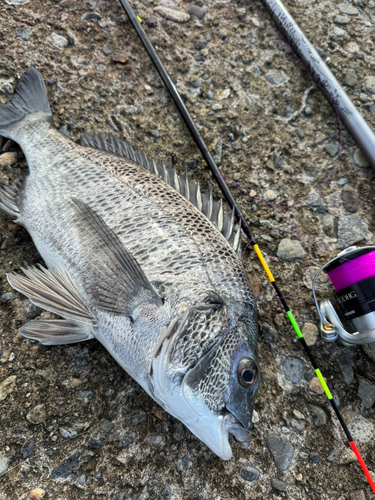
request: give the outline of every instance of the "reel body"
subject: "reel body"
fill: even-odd
[[[323,338],[330,343],[339,338],[345,345],[362,345],[369,356],[375,361],[375,246],[360,247],[350,247],[341,252],[337,257],[323,266],[315,276],[312,289],[315,303],[320,317],[320,330]],[[321,271],[326,272],[336,291],[335,296],[335,303],[328,299],[317,302],[315,291],[315,284]]]

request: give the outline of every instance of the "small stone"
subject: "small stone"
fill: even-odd
[[[354,378],[354,373],[352,365],[353,361],[352,356],[346,353],[343,353],[336,357],[342,376],[343,380],[347,385],[349,385],[353,382]]]
[[[112,431],[115,427],[115,423],[112,422],[106,419],[102,419],[100,423],[100,425],[104,432],[108,433]]]
[[[344,249],[355,244],[356,243],[361,241],[367,237],[367,224],[363,222],[359,216],[354,217],[348,216],[344,216],[339,218],[338,225],[338,239],[336,247],[339,249]]]
[[[203,20],[205,15],[206,15],[206,10],[201,7],[200,7],[197,5],[190,5],[188,9],[188,13],[195,16],[198,20]]]
[[[348,16],[344,15],[339,15],[335,18],[334,22],[339,25],[346,25],[350,23],[350,18]]]
[[[134,426],[140,425],[141,424],[147,420],[147,415],[143,412],[141,412],[131,417],[131,424]]]
[[[152,130],[150,130],[150,135],[151,135],[156,138],[160,137],[160,132],[156,129]]]
[[[102,19],[101,15],[99,13],[91,12],[93,11],[88,11],[81,16],[80,21],[81,22],[83,21],[98,20]]]
[[[298,136],[300,139],[304,139],[305,137],[305,133],[303,129],[299,129],[297,132]]]
[[[338,38],[342,38],[342,37],[346,36],[347,32],[343,29],[336,26],[333,29],[332,33],[334,37]]]
[[[21,28],[17,30],[16,37],[18,37],[22,39],[24,41],[29,41],[30,37],[30,30],[26,29],[23,29]]]
[[[310,407],[311,410],[310,413],[314,426],[318,428],[323,426],[327,424],[328,418],[324,410],[318,406],[312,405]]]
[[[80,454],[80,451],[76,451],[68,457],[59,465],[53,469],[49,477],[50,479],[67,478],[75,469],[77,465]]]
[[[11,393],[12,393],[15,387],[16,375],[12,375],[7,378],[1,383],[0,384],[0,401],[2,401]]]
[[[102,51],[104,54],[104,55],[108,56],[113,53],[113,46],[109,43],[105,43],[103,46]]]
[[[347,179],[345,178],[341,178],[337,181],[337,185],[341,187],[342,186],[343,186],[347,183]]]
[[[294,357],[288,356],[285,361],[283,368],[285,378],[291,382],[295,384],[301,380],[304,368],[303,362],[299,359]]]
[[[348,500],[366,500],[365,494],[364,494],[363,490],[355,490],[349,494],[349,496]]]
[[[80,391],[77,396],[77,397],[82,399],[91,397],[92,395],[93,397],[93,392],[91,391]]]
[[[289,238],[285,238],[280,241],[277,252],[277,256],[281,259],[285,261],[292,261],[301,259],[305,257],[305,252],[301,244],[298,240],[292,240]]]
[[[276,155],[274,159],[273,164],[274,168],[281,168],[285,163],[282,157],[278,155]]]
[[[285,491],[286,491],[286,483],[282,481],[275,478],[272,478],[271,481],[271,486],[275,489],[282,492]]]
[[[213,97],[213,93],[210,91],[207,92],[207,97],[208,99],[212,99]]]
[[[303,480],[303,476],[300,472],[299,474],[297,474],[296,479],[297,481],[301,481]]]
[[[341,464],[348,464],[356,461],[357,459],[355,454],[352,449],[347,448],[342,451],[340,455],[339,462]]]
[[[86,358],[82,357],[76,357],[74,361],[74,364],[76,368],[81,368],[87,365],[88,363]]]
[[[142,492],[139,497],[138,500],[148,500],[150,498],[150,494],[149,496],[147,485],[143,488]]]
[[[73,388],[77,387],[82,384],[82,380],[80,379],[74,378],[71,383],[71,387]]]
[[[206,41],[197,41],[194,46],[194,47],[197,51],[201,51],[202,50],[206,47],[207,43]]]
[[[211,106],[214,111],[220,110],[224,107],[221,104],[217,103],[213,103],[212,106]]]
[[[324,393],[324,390],[318,378],[319,377],[315,377],[313,378],[312,378],[309,384],[310,389],[314,392],[314,393],[319,395]]]
[[[354,16],[358,15],[358,9],[349,3],[340,3],[337,7],[339,10],[341,14],[349,15],[350,16]]]
[[[319,463],[319,454],[317,453],[310,453],[308,456],[309,461],[313,463]]]
[[[312,346],[316,343],[319,333],[318,329],[316,325],[312,323],[305,323],[302,328],[302,332],[305,340],[308,346]]]
[[[62,49],[68,46],[68,40],[65,38],[55,33],[51,33],[51,37],[53,44],[57,47]]]
[[[345,421],[349,428],[354,440],[358,444],[373,443],[375,438],[375,426],[372,420],[364,418],[362,415],[355,411],[347,410],[342,412]]]
[[[218,95],[218,100],[222,100],[227,99],[230,95],[230,89],[226,88],[228,89],[223,90],[219,96]]]
[[[4,451],[0,451],[0,476],[5,472],[6,472],[9,466],[9,460],[6,456]]]
[[[68,427],[63,427],[59,429],[59,431],[61,435],[64,439],[70,439],[76,437],[78,433],[72,428]]]
[[[191,80],[191,83],[194,88],[201,88],[203,84],[202,80],[198,78],[195,78]]]
[[[280,327],[281,326],[283,325],[284,321],[284,313],[280,313],[276,315],[274,319],[275,324]]]
[[[37,306],[31,302],[27,301],[25,301],[25,308],[26,318],[29,319],[34,319],[42,313],[43,309]]]
[[[358,395],[362,401],[363,407],[365,409],[371,409],[375,401],[375,386],[366,380],[362,378],[360,378],[359,382]]]
[[[368,161],[364,156],[360,149],[358,148],[357,148],[354,153],[353,158],[355,163],[358,167],[365,168],[370,166]]]
[[[129,60],[128,56],[127,55],[118,53],[119,54],[114,54],[111,59],[112,59],[112,62],[120,64],[126,64]],[[151,87],[148,89],[151,90]]]
[[[338,154],[339,150],[339,144],[331,143],[324,145],[324,148],[327,153],[332,157],[334,157]]]
[[[337,461],[340,455],[340,450],[338,449],[333,449],[330,453],[328,457],[327,458],[328,461],[331,462]]]
[[[365,82],[365,86],[366,90],[372,94],[375,94],[375,76],[371,76],[367,78]]]
[[[8,302],[14,298],[14,294],[11,292],[6,292],[2,294],[0,300],[1,303],[4,304]]]
[[[174,22],[179,23],[185,23],[189,21],[191,16],[187,13],[172,9],[167,6],[161,5],[154,8],[154,12],[155,12],[161,16],[161,17]]]
[[[29,440],[28,440],[22,445],[21,450],[20,449],[23,459],[25,459],[32,455],[33,452],[35,448],[35,442],[31,439]]]
[[[284,76],[280,73],[276,71],[271,71],[266,74],[265,75],[265,80],[274,85],[280,85],[284,83],[286,81],[285,80]]]
[[[240,469],[239,475],[242,479],[250,482],[254,481],[258,479],[260,474],[258,470],[254,467],[250,465],[248,465]]]
[[[42,499],[45,495],[46,491],[44,489],[40,488],[37,488],[29,492],[29,496],[31,500],[38,500]]]
[[[268,344],[273,344],[277,342],[278,338],[277,331],[273,328],[269,326],[265,323],[262,327],[263,338],[265,343]]]
[[[252,423],[255,424],[259,422],[260,420],[260,418],[258,412],[255,410],[253,410],[252,419]]]
[[[101,449],[102,445],[103,444],[99,441],[91,441],[88,443],[88,447],[93,450],[97,450]]]
[[[107,68],[104,64],[100,64],[96,66],[97,71],[101,72],[105,72],[107,69]]]
[[[304,108],[304,112],[306,116],[310,116],[312,112],[311,107],[308,106]]]
[[[35,425],[39,424],[40,423],[45,420],[46,416],[46,414],[43,403],[41,404],[36,406],[26,415],[26,419],[31,423]]]
[[[295,451],[293,445],[285,438],[272,434],[267,437],[267,446],[272,455],[274,459],[275,465],[279,471],[285,471],[290,465],[292,461]]]
[[[354,69],[349,69],[345,75],[344,78],[344,84],[350,87],[354,87],[357,85],[358,81],[356,73]]]
[[[171,492],[167,489],[163,489],[161,492],[162,497],[166,500],[171,500]]]
[[[15,152],[7,152],[0,155],[0,167],[8,167],[14,165],[18,160],[18,154]]]
[[[319,213],[323,213],[327,212],[327,204],[325,200],[319,195],[317,194],[312,194],[314,195],[310,195],[307,202],[313,208]]]
[[[265,200],[270,201],[272,201],[276,199],[278,195],[277,194],[276,192],[270,189],[266,191],[263,196]]]
[[[364,93],[361,93],[359,96],[359,98],[362,103],[366,103],[368,100],[368,95]]]
[[[357,193],[352,190],[346,189],[342,191],[341,192],[341,197],[343,204],[344,208],[350,213],[354,213],[358,211],[358,202],[357,204],[358,197]]]

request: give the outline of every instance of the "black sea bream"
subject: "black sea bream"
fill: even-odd
[[[213,202],[212,193],[202,194],[198,185],[188,183],[187,176],[149,160],[142,151],[135,152],[130,144],[114,137],[84,135],[82,145],[72,142],[55,128],[43,81],[38,71],[32,68],[25,73],[12,100],[0,106],[0,134],[19,143],[27,159],[29,174],[1,191],[1,208],[28,231],[48,267],[31,267],[23,269],[24,275],[8,274],[8,282],[37,305],[60,316],[60,320],[31,320],[19,330],[22,335],[48,345],[67,344],[96,338],[157,403],[182,422],[222,459],[231,459],[232,451],[228,439],[229,432],[246,447],[254,400],[259,383],[257,363],[257,314],[253,293],[244,276],[238,252],[240,248],[240,229],[235,229],[234,216],[225,216],[221,203]]]

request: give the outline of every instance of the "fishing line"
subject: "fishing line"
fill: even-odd
[[[127,0],[119,0],[131,22],[135,30],[178,108],[198,147],[201,152],[204,159],[214,175],[219,186],[231,209],[233,208],[243,230],[257,255],[294,329],[306,354],[309,359],[331,405],[339,421],[348,440],[350,446],[355,454],[372,489],[375,495],[375,484],[366,466],[343,418],[337,406],[316,362],[290,309],[276,282],[275,278],[265,260],[259,247],[251,233],[248,223],[237,205],[232,195],[197,128],[179,94],[168,73],[159,58],[153,46],[147,36],[141,24],[140,19],[136,16]]]

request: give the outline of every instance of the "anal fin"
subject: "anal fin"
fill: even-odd
[[[28,322],[19,329],[19,331],[25,338],[36,340],[45,345],[59,345],[75,343],[91,339],[95,336],[89,331],[93,329],[86,324],[74,324],[64,320],[34,320]]]

